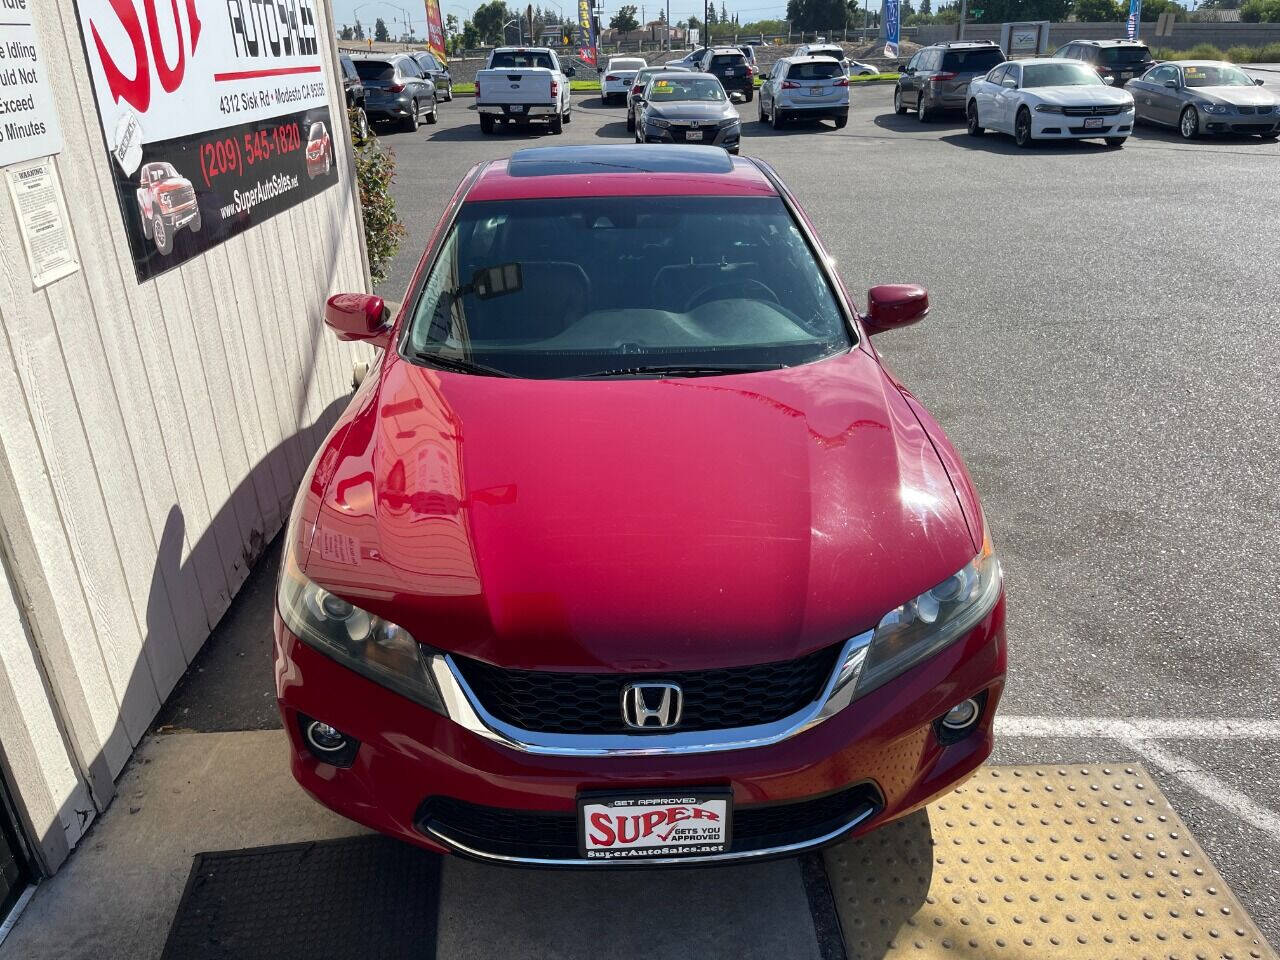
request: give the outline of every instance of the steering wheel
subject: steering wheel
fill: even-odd
[[[693,294],[686,302],[682,312],[689,312],[704,303],[719,299],[731,299],[727,294],[731,289],[742,293],[763,294],[765,298],[780,306],[780,300],[773,290],[765,284],[752,278],[744,278],[722,280],[703,287]],[[761,299],[757,294],[742,299]]]

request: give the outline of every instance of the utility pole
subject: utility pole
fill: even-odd
[[[964,39],[965,22],[967,14],[967,0],[961,0],[960,15],[959,19],[957,39],[962,40]]]

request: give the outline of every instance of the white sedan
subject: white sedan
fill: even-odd
[[[1012,134],[1018,146],[1027,147],[1040,140],[1103,138],[1110,147],[1120,147],[1132,132],[1134,123],[1134,100],[1130,93],[1110,86],[1093,69],[1079,61],[1057,58],[1006,61],[969,84],[966,108],[969,135],[980,136],[988,129]]]
[[[644,58],[624,57],[614,57],[609,60],[601,80],[602,101],[606,104],[611,103],[615,98],[625,101],[630,92],[633,80],[638,71],[649,65]]]

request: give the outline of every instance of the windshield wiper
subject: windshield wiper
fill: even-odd
[[[786,365],[775,363],[756,363],[754,364],[727,364],[721,365],[691,364],[645,365],[604,370],[578,375],[574,378],[601,378],[634,375],[662,375],[694,377],[781,369]]]
[[[423,352],[414,353],[413,358],[428,364],[451,371],[476,375],[510,378],[514,375],[496,368],[456,358]]]

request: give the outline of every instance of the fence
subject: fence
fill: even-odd
[[[1264,46],[1271,43],[1280,43],[1280,23],[1200,22],[1175,22],[1170,36],[1156,37],[1156,22],[1143,22],[1139,37],[1151,45],[1176,49],[1188,49],[1204,42],[1225,49],[1232,46]],[[1110,39],[1125,36],[1126,25],[1122,22],[1065,22],[1050,24],[1050,49],[1077,39]],[[957,38],[958,25],[927,25],[918,28],[916,41],[924,45]],[[966,24],[964,35],[965,40],[1000,40],[1001,24]]]

